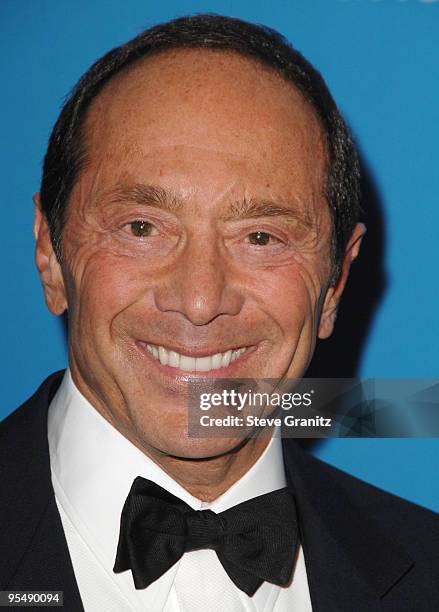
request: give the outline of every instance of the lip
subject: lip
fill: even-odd
[[[155,365],[159,371],[168,376],[179,379],[208,378],[231,378],[236,377],[236,371],[257,349],[258,345],[245,345],[247,350],[242,355],[232,362],[226,367],[222,367],[205,372],[184,370],[166,365],[162,365],[159,360],[155,359],[146,348],[147,344],[159,345],[156,343],[149,343],[138,340],[136,345],[142,356],[144,358]],[[232,349],[236,349],[241,347],[227,347],[221,350],[205,348],[201,350],[197,348],[188,350],[166,344],[166,349],[172,350],[190,357],[200,357],[226,351]]]

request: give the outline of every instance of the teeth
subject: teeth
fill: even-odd
[[[193,371],[196,369],[196,358],[180,355],[180,365],[179,367],[184,370]]]
[[[209,355],[208,357],[196,358],[196,371],[208,371],[212,369],[212,359]]]
[[[212,367],[212,369],[218,369],[222,367],[222,355],[221,353],[217,353],[211,357]]]
[[[222,355],[222,367],[227,367],[230,363],[232,355],[232,350],[229,350]]]
[[[178,368],[179,367],[180,359],[180,355],[174,351],[169,351],[169,358],[168,365],[172,367]],[[149,347],[149,345],[146,346]]]
[[[168,365],[171,367],[189,371],[208,372],[208,371],[226,367],[232,362],[239,358],[247,349],[243,347],[239,349],[229,350],[223,353],[217,353],[213,355],[195,358],[180,354],[174,351],[166,349],[165,347],[146,344],[146,348],[149,353],[163,365]]]
[[[160,346],[158,350],[160,363],[163,365],[167,365],[169,360],[169,356],[168,352],[164,347]]]

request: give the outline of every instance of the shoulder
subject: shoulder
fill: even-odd
[[[26,567],[25,557],[32,560],[39,559],[45,550],[55,558],[62,558],[65,563],[61,523],[57,513],[51,481],[49,452],[47,434],[47,413],[49,404],[61,381],[63,372],[59,372],[47,378],[32,397],[0,424],[0,550],[8,551],[0,559],[0,587],[10,584],[19,567]],[[31,575],[39,576],[40,584],[45,583],[38,573],[38,562],[35,567],[27,576],[26,581]],[[59,550],[52,547],[58,545]]]
[[[2,483],[1,492],[7,496],[13,490],[19,491],[30,476],[39,477],[46,476],[48,467],[47,414],[49,405],[62,379],[63,371],[59,371],[45,379],[33,396],[0,423],[0,468],[2,476]]]
[[[335,467],[313,456],[311,460],[315,469],[324,472],[327,479],[337,483],[355,503],[357,505],[367,510],[372,518],[376,518],[389,515],[394,520],[396,511],[402,520],[409,520],[413,517],[422,517],[427,523],[431,523],[436,529],[439,529],[439,514],[433,511],[391,493]],[[437,481],[431,485],[438,488]]]
[[[65,370],[60,370],[48,376],[41,384],[32,396],[3,420],[0,423],[0,438],[6,445],[12,433],[19,433],[23,428],[27,430],[27,427],[40,424],[42,418],[47,417],[47,409],[61,382]],[[4,449],[3,444],[0,448]]]
[[[413,552],[423,549],[423,554],[430,555],[439,571],[439,514],[377,487],[326,463],[302,450],[298,452],[295,448],[289,456],[294,456],[301,467],[305,489],[310,492],[312,498],[329,512],[344,514],[348,521],[358,519],[358,529],[371,523],[393,540],[397,541],[406,549]],[[287,456],[291,445],[298,445],[293,441],[284,440]],[[438,483],[432,483],[433,487],[438,487]]]

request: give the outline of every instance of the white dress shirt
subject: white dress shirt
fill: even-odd
[[[136,611],[159,612],[182,612],[175,584],[183,571],[185,560],[190,565],[189,555],[198,555],[198,560],[210,568],[207,585],[213,570],[220,576],[226,573],[213,550],[200,550],[189,552],[156,581],[145,589],[136,591],[130,570],[116,575],[113,570],[118,541],[121,511],[135,477],[140,476],[153,481],[184,501],[195,510],[210,508],[216,512],[221,512],[246,500],[286,486],[280,438],[274,437],[251,469],[227,491],[212,503],[203,502],[191,495],[104,419],[80,393],[67,370],[61,385],[49,407],[48,432],[52,478],[57,505],[60,513],[79,590],[86,612],[117,612]],[[312,610],[302,549],[300,547],[292,581],[289,586],[284,588],[264,582],[252,597],[248,597],[230,581],[244,610],[255,612],[284,612],[288,611],[307,612]],[[199,591],[202,586],[198,583],[192,586]]]

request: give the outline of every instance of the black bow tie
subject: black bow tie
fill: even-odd
[[[289,582],[292,572],[298,538],[298,528],[293,498],[287,487],[249,500],[218,514],[210,510],[194,511],[190,506],[151,481],[138,476],[134,481],[123,508],[116,559],[113,571],[117,573],[131,569],[136,589],[144,589],[156,580],[178,561],[185,552],[200,549],[213,549],[228,575],[238,588],[252,596],[264,580],[282,587]]]

